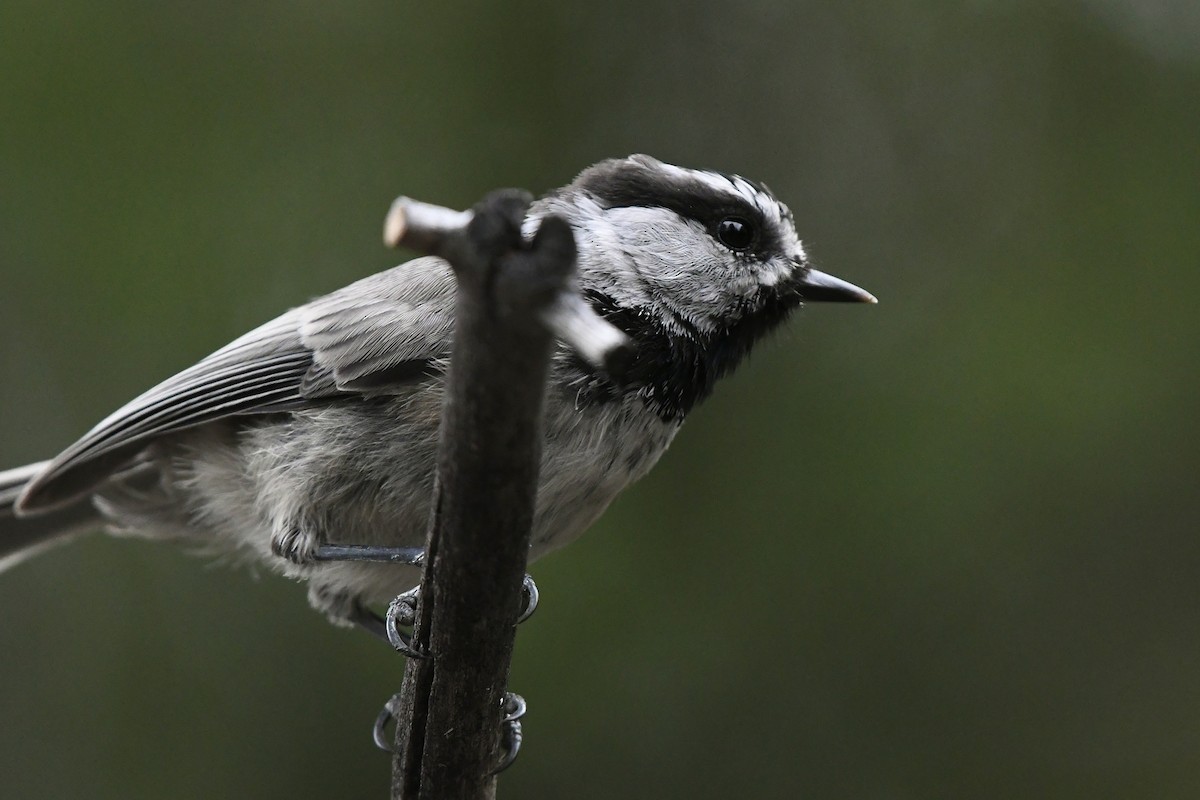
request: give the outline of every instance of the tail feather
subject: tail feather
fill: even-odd
[[[49,460],[6,471],[0,471],[0,572],[46,549],[87,531],[99,529],[103,520],[88,497],[47,513],[25,517],[15,514],[14,506],[25,485],[48,466]]]

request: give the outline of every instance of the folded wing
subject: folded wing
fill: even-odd
[[[252,331],[148,391],[110,415],[60,455],[26,487],[16,506],[22,514],[58,507],[95,488],[157,438],[228,417],[283,412],[362,397],[386,395],[438,371],[449,355],[453,318],[454,281],[448,265],[436,258],[421,258],[367,278],[291,311]]]

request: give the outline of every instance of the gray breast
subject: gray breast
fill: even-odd
[[[545,447],[540,471],[538,505],[534,526],[531,558],[535,558],[574,540],[596,520],[618,493],[649,471],[670,443],[681,423],[674,421],[664,421],[635,396],[627,396],[614,402],[576,407],[573,396],[552,391],[547,399]]]

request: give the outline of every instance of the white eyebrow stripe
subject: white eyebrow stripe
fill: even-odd
[[[726,175],[721,173],[699,172],[698,174],[712,179],[705,182],[712,184],[719,184],[724,183],[731,187],[737,195],[755,207],[768,219],[777,223],[783,220],[786,215],[778,200],[740,175]]]
[[[720,174],[702,170],[694,170],[665,163],[661,165],[669,175],[681,179],[694,179],[700,181],[718,192],[728,193],[730,189],[730,184],[726,176]]]
[[[697,180],[716,191],[726,194],[731,194],[758,209],[768,221],[777,225],[782,223],[789,217],[789,213],[779,200],[740,175],[733,175],[707,170],[688,169],[661,161],[659,168],[670,177]]]

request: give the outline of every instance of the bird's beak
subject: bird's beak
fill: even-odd
[[[878,303],[877,299],[870,293],[857,286],[828,274],[809,268],[800,284],[800,293],[804,300],[818,302],[851,302]]]

